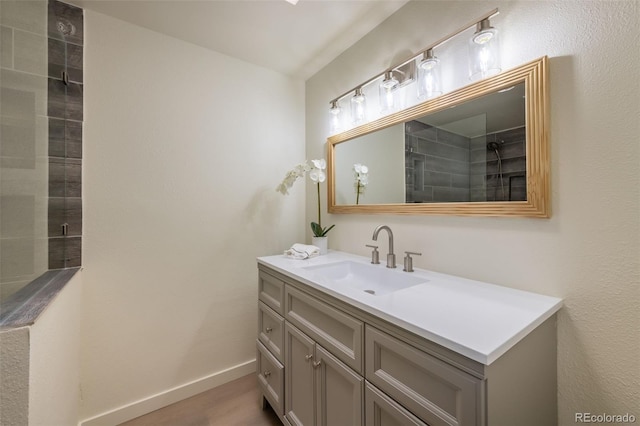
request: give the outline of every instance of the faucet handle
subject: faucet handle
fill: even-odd
[[[379,257],[378,246],[372,245],[365,245],[365,246],[373,249],[372,254],[371,253],[372,258],[371,263],[374,264],[379,264]]]
[[[423,254],[417,252],[405,251],[404,265],[404,269],[403,270],[407,272],[414,272],[413,265],[413,260],[411,257],[411,255],[421,256]]]

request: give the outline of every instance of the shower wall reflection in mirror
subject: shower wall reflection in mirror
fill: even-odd
[[[452,202],[515,201],[526,201],[526,135],[524,101],[524,84],[520,84],[505,91],[488,95],[474,102],[461,106],[464,111],[450,109],[405,123],[404,127],[405,171],[406,186],[404,203]],[[500,110],[510,112],[507,114],[494,114]]]

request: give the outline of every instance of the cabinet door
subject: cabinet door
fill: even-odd
[[[282,399],[284,384],[284,368],[272,354],[259,342],[256,342],[257,348],[257,354],[256,365],[258,378],[258,382],[263,394],[267,399],[276,413],[282,417],[284,408]]]
[[[285,322],[285,411],[288,421],[294,426],[315,426],[314,405],[314,370],[313,365],[314,341],[290,324]]]
[[[365,340],[366,354],[366,379],[404,406],[422,420],[432,426],[471,426],[482,424],[483,392],[484,382],[440,360],[372,327],[367,327]]]
[[[405,409],[372,385],[368,381],[365,385],[365,412],[366,426],[428,426]]]
[[[323,348],[316,344],[314,368],[316,368],[316,401],[317,425],[322,426],[356,426],[363,425],[363,401],[364,379]]]
[[[280,362],[284,361],[283,353],[284,333],[284,319],[274,311],[262,302],[258,302],[259,311],[258,312],[258,338]]]

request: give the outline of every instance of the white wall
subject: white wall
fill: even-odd
[[[70,280],[30,328],[29,408],[29,426],[77,425],[80,399],[80,329],[82,321],[82,271],[78,271]]]
[[[327,111],[329,100],[396,62],[399,52],[415,52],[497,6],[501,13],[491,22],[501,30],[504,70],[546,55],[550,56],[552,216],[549,220],[420,216],[412,217],[349,215],[330,215],[324,220],[337,225],[330,233],[329,248],[368,255],[366,245],[376,224],[389,224],[394,231],[397,254],[409,249],[424,253],[415,259],[415,266],[566,298],[558,323],[559,424],[574,424],[574,412],[640,414],[640,348],[638,307],[640,303],[640,160],[639,153],[640,117],[639,10],[638,2],[557,1],[495,2],[418,1],[409,3],[307,82],[306,103],[307,156],[317,158],[324,152],[322,142],[328,134]],[[446,91],[466,84],[466,52],[454,41],[435,54],[452,64],[444,73]],[[307,220],[314,219],[313,194],[308,188]]]
[[[287,198],[274,191],[288,170],[304,159],[304,85],[285,76],[88,10],[85,14],[85,52],[84,249],[84,315],[81,419],[90,419],[87,424],[114,424],[252,370],[255,353],[257,274],[255,256],[280,252],[304,237],[304,185],[297,186]]]

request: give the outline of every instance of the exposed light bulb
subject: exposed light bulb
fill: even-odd
[[[469,61],[470,79],[475,80],[485,78],[489,76],[497,74],[501,71],[499,56],[498,41],[498,33],[496,29],[491,26],[489,19],[484,19],[477,23],[476,31],[470,40],[469,47]]]
[[[418,95],[419,99],[428,99],[442,94],[440,70],[440,61],[433,53],[433,49],[430,49],[423,53],[423,58],[418,65]]]
[[[366,98],[361,88],[357,88],[354,95],[351,99],[351,116],[353,124],[359,124],[365,121],[366,113]]]
[[[393,112],[397,106],[397,88],[399,84],[398,80],[394,77],[392,71],[387,71],[382,82],[379,87],[379,95],[380,109],[382,114]]]
[[[342,129],[341,114],[342,110],[337,100],[331,101],[331,106],[329,111],[330,115],[330,133],[333,134],[337,133]]]

